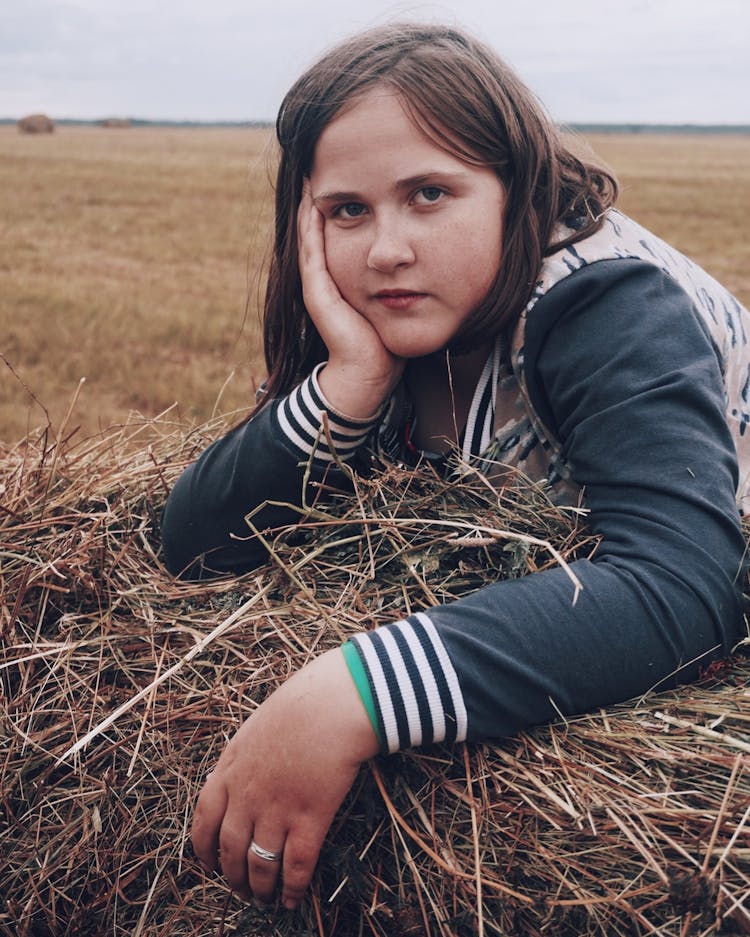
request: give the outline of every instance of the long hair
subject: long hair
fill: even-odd
[[[505,190],[502,254],[498,273],[485,299],[467,319],[450,347],[462,351],[501,334],[509,335],[529,299],[545,255],[590,235],[601,226],[603,213],[616,202],[617,183],[609,172],[575,156],[564,146],[559,133],[534,95],[490,48],[456,29],[444,26],[398,23],[363,32],[333,48],[297,80],[282,102],[275,128],[281,152],[276,185],[275,237],[264,308],[264,349],[268,371],[265,400],[285,394],[327,356],[324,344],[304,307],[297,255],[297,213],[304,179],[312,169],[316,144],[325,127],[346,105],[376,85],[388,87],[400,96],[413,122],[436,144],[469,163],[493,168]],[[565,239],[554,242],[556,224],[576,218],[576,227]]]

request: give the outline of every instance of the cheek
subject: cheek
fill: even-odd
[[[481,270],[484,281],[484,292],[488,291],[495,279],[500,268],[502,252],[502,240],[500,228],[495,228],[488,232],[487,238],[483,242],[483,250],[477,254],[477,265]]]
[[[501,225],[493,219],[484,224],[468,223],[454,226],[444,232],[444,236],[436,244],[434,253],[443,269],[447,271],[452,271],[451,275],[456,278],[456,285],[473,294],[478,293],[485,294],[494,280],[500,266],[502,243]]]
[[[327,227],[325,231],[325,243],[326,265],[331,276],[339,290],[346,299],[350,299],[354,283],[360,282],[360,251],[357,245],[357,240],[350,231],[345,233],[349,236],[342,236],[341,232]]]
[[[477,263],[489,272],[490,281],[493,280],[499,268],[502,252],[502,242],[503,238],[502,221],[498,212],[498,216],[487,217],[484,222],[477,230],[477,238],[475,242]]]

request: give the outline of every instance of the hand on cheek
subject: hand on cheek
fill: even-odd
[[[403,372],[405,361],[388,351],[374,327],[344,299],[328,269],[325,250],[325,220],[313,203],[309,182],[305,181],[298,213],[298,248],[300,275],[305,306],[328,350],[329,358],[321,386],[329,402],[338,410],[352,417],[370,417],[393,389]]]
[[[329,333],[334,343],[337,336],[337,325],[341,318],[354,321],[361,317],[343,298],[328,269],[325,251],[324,218],[314,205],[309,182],[305,181],[298,211],[297,225],[299,266],[305,307],[325,340]]]
[[[207,778],[195,810],[192,833],[194,850],[206,867],[220,869],[235,891],[246,897],[253,895],[267,902],[273,898],[280,878],[283,906],[293,908],[300,902],[311,879],[323,840],[337,810],[356,777],[360,763],[378,752],[378,742],[339,649],[321,656],[288,680],[253,713],[228,744],[213,772]],[[265,851],[282,854],[279,862],[261,857],[249,850],[252,841]]]

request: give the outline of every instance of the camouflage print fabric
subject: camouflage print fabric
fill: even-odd
[[[727,420],[737,448],[739,467],[738,503],[744,514],[750,511],[750,403],[748,399],[750,388],[750,314],[726,289],[692,261],[627,217],[615,210],[608,212],[601,230],[590,237],[545,258],[534,293],[521,317],[512,342],[510,367],[501,364],[500,347],[496,349],[480,380],[464,440],[464,459],[480,454],[481,468],[496,477],[501,471],[500,464],[536,483],[543,484],[554,501],[574,504],[579,495],[561,455],[560,444],[535,414],[526,389],[524,362],[524,337],[526,322],[539,300],[561,281],[583,267],[604,260],[632,258],[652,263],[682,286],[708,330],[717,351],[724,380]],[[495,388],[494,398],[487,407],[480,402],[488,400],[490,388]],[[556,234],[560,241],[571,233],[563,227]]]

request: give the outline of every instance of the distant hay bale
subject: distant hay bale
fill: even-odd
[[[18,120],[17,126],[20,133],[35,134],[53,133],[55,129],[55,125],[52,119],[44,114],[32,114]]]
[[[132,125],[130,120],[125,118],[108,118],[101,121],[100,124],[103,128],[112,129],[123,129],[130,128]]]
[[[302,527],[269,533],[269,564],[243,577],[199,583],[175,582],[159,562],[158,519],[167,491],[184,467],[226,426],[189,428],[160,419],[72,445],[41,435],[0,453],[0,719],[3,753],[0,771],[0,936],[5,937],[98,937],[105,934],[182,937],[314,937],[491,937],[699,937],[750,934],[750,662],[741,654],[712,666],[699,683],[490,743],[431,748],[377,759],[364,767],[325,844],[309,895],[296,914],[245,904],[198,864],[189,848],[189,817],[204,776],[244,717],[310,655],[337,645],[349,634],[454,597],[482,584],[591,554],[596,545],[577,513],[556,508],[537,490],[497,493],[477,474],[458,483],[388,464],[349,495],[326,494]]]

